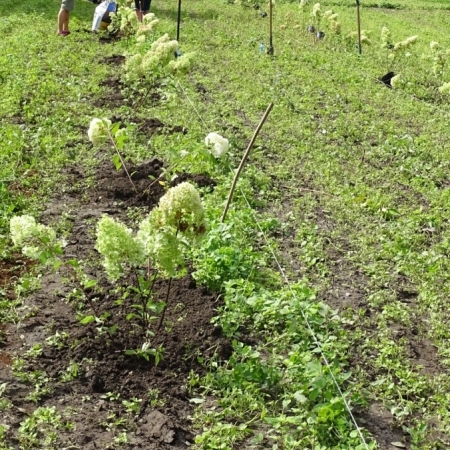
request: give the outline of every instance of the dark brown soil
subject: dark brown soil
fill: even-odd
[[[227,360],[231,353],[231,347],[211,321],[221,303],[217,295],[197,285],[189,275],[172,281],[163,325],[159,331],[157,320],[149,327],[155,334],[150,343],[153,348],[163,347],[163,359],[156,366],[154,358],[145,359],[125,354],[126,350],[140,348],[144,340],[141,331],[124,318],[137,300],[131,296],[118,305],[117,284],[109,284],[98,264],[92,229],[103,213],[127,222],[128,206],[149,212],[164,192],[161,185],[152,181],[161,174],[163,163],[155,158],[128,169],[132,176],[134,188],[123,171],[114,171],[109,160],[100,165],[94,187],[81,194],[75,182],[86,176],[77,168],[67,175],[73,182],[73,190],[60,195],[44,212],[45,222],[54,222],[66,210],[72,211],[72,229],[64,257],[84,260],[88,276],[99,280],[99,288],[83,289],[73,276],[73,270],[61,268],[59,272],[45,275],[41,279],[42,288],[25,301],[28,313],[19,326],[10,326],[2,330],[3,345],[0,354],[0,383],[8,383],[4,396],[10,399],[13,407],[4,412],[2,424],[9,426],[6,439],[13,448],[19,448],[17,431],[20,425],[37,407],[26,397],[34,391],[36,382],[12,375],[13,354],[25,359],[23,370],[27,373],[43,373],[47,381],[40,384],[48,390],[36,403],[40,406],[55,407],[74,427],[69,430],[58,430],[57,448],[83,448],[87,450],[107,447],[122,432],[126,431],[128,442],[119,447],[130,449],[167,449],[188,448],[193,442],[190,417],[195,405],[190,400],[189,375],[204,375],[203,358],[209,360],[215,355],[218,361]],[[119,325],[113,336],[100,330],[97,324],[80,325],[79,318],[93,313],[98,317],[107,312],[111,316],[104,321],[106,326]],[[2,265],[0,273],[2,283],[19,274],[28,263],[18,259]],[[154,287],[154,300],[166,300],[168,280],[158,280]],[[127,411],[123,402],[138,398],[139,408],[137,415]],[[25,357],[24,353],[38,343],[42,345],[42,353],[35,357]],[[63,378],[75,363],[79,371],[73,379]],[[43,441],[47,432],[43,430],[37,437]],[[52,336],[60,337],[56,344],[47,338]],[[112,424],[122,418],[124,423]],[[196,178],[185,174],[186,179]]]
[[[172,126],[168,126],[166,125],[158,119],[154,118],[149,118],[139,125],[139,131],[143,133],[147,136],[151,136],[153,134],[157,132],[164,132],[168,134],[178,133],[187,134],[187,128],[178,125]]]
[[[199,174],[179,173],[176,177],[171,184],[173,186],[183,182],[188,182],[195,183],[199,187],[203,187],[201,188],[208,187],[212,189],[218,184],[207,175],[203,174]]]
[[[122,55],[111,55],[113,56],[108,56],[103,58],[101,61],[103,63],[110,65],[120,65],[125,61],[126,57]]]
[[[0,289],[8,289],[9,286],[25,272],[31,268],[35,263],[27,259],[21,255],[16,254],[9,258],[0,261]]]
[[[119,78],[114,76],[105,80],[101,85],[106,88],[102,97],[98,99],[94,102],[94,106],[101,108],[112,108],[110,109],[118,108],[125,102],[125,98],[121,91],[124,89],[124,85]]]

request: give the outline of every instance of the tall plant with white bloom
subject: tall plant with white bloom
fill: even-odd
[[[341,22],[338,21],[338,14],[333,12],[332,10],[328,10],[323,13],[323,17],[326,21],[327,26],[331,32],[335,33],[336,34],[340,34],[341,32]]]
[[[105,118],[101,119],[97,118],[92,119],[87,133],[90,141],[96,146],[103,144],[109,141],[114,149],[116,154],[111,158],[117,170],[119,170],[123,167],[133,188],[136,189],[128,171],[120,151],[123,149],[124,143],[127,138],[126,130],[120,128],[120,123],[115,123],[113,126],[109,119]]]
[[[178,41],[170,39],[168,34],[165,34],[151,44],[150,48],[144,53],[135,53],[128,56],[124,68],[124,78],[127,83],[146,83],[152,86],[161,78],[171,76],[182,73],[187,73],[190,69],[192,64],[194,53],[188,53],[178,56]]]
[[[159,359],[161,350],[151,348],[149,341],[161,326],[170,292],[171,280],[183,274],[185,266],[185,250],[198,244],[206,231],[205,214],[199,193],[193,185],[186,182],[169,189],[149,215],[140,224],[136,233],[124,224],[107,216],[103,216],[96,225],[96,249],[101,256],[104,269],[109,279],[115,284],[121,279],[126,280],[124,285],[119,284],[117,289],[124,294],[119,301],[126,311],[126,319],[140,329],[144,340],[144,345],[138,349],[128,351],[129,354],[144,356],[147,360],[150,354]],[[63,245],[52,228],[38,223],[30,216],[19,216],[11,219],[10,224],[11,237],[15,246],[19,247],[26,256],[46,262],[50,257],[53,262],[61,257]],[[117,325],[106,327],[104,318],[94,310],[94,314],[87,315],[80,320],[81,324],[101,323],[103,331],[107,331],[111,337],[116,330]],[[155,281],[160,277],[169,279],[165,301],[155,299],[153,289]],[[151,325],[159,316],[159,323],[155,330]],[[125,303],[128,297],[133,301],[126,308]],[[90,286],[95,285],[95,280],[90,280]]]
[[[37,223],[34,217],[27,215],[16,216],[10,219],[10,233],[14,246],[21,248],[22,253],[26,256],[32,259],[39,260],[45,264],[49,261],[54,262],[55,258],[62,253],[63,241],[57,239],[55,231],[51,228],[42,224]]]
[[[134,233],[124,225],[106,216],[101,219],[97,226],[97,241],[96,248],[103,257],[103,264],[108,277],[114,281],[131,273],[137,284],[131,288],[139,301],[132,306],[132,310],[127,316],[130,320],[137,319],[147,340],[151,335],[150,325],[161,313],[158,330],[162,323],[169,295],[172,278],[182,275],[185,264],[185,250],[197,244],[206,231],[205,214],[198,191],[190,183],[184,182],[168,190],[159,203],[139,225],[137,233]],[[152,288],[158,277],[169,278],[168,288],[165,301],[155,301]]]
[[[437,77],[438,79],[442,80],[445,75],[445,71],[447,63],[448,55],[450,53],[449,50],[445,51],[438,42],[434,41],[430,43],[431,56],[433,62],[432,69],[433,75]]]
[[[313,5],[313,10],[312,8],[311,16],[313,23],[316,28],[317,32],[319,30],[322,17],[323,13],[321,9],[321,7],[320,3],[317,3]]]

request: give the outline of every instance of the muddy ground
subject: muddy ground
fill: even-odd
[[[27,298],[17,313],[18,325],[0,323],[0,397],[9,401],[7,405],[0,405],[1,422],[6,428],[6,440],[12,448],[35,444],[47,448],[46,442],[56,432],[51,448],[97,449],[101,448],[158,449],[188,448],[193,442],[192,414],[195,406],[189,380],[198,378],[207,372],[203,362],[216,358],[219,362],[227,359],[231,353],[231,344],[221,336],[221,329],[210,323],[220,305],[219,295],[198,285],[189,274],[173,281],[168,292],[169,280],[159,279],[153,286],[155,300],[167,301],[164,321],[158,330],[158,318],[149,327],[156,334],[151,340],[151,348],[163,348],[161,361],[124,354],[126,350],[140,348],[144,340],[140,330],[124,318],[135,300],[127,297],[119,306],[118,284],[113,285],[106,279],[95,247],[94,225],[104,213],[130,225],[133,213],[144,216],[157,204],[165,190],[158,181],[163,174],[163,162],[155,158],[127,168],[132,178],[132,184],[123,170],[116,171],[109,157],[100,151],[98,155],[99,165],[93,177],[78,166],[67,169],[64,183],[48,204],[41,218],[43,223],[69,230],[63,259],[81,261],[85,273],[92,279],[98,279],[98,287],[84,289],[72,266],[64,264],[55,272],[50,271],[39,276],[36,265],[19,254],[0,262],[0,287],[13,302],[18,294],[12,288],[14,281],[27,272],[40,277],[40,288]],[[112,76],[103,82],[104,94],[94,105],[114,110],[126,101],[121,92],[123,86],[119,78]],[[28,433],[18,429],[39,407],[53,408],[68,425],[42,422]],[[139,124],[139,132],[148,138],[156,133],[188,133],[183,126],[168,126],[156,118],[150,118]],[[181,173],[171,185],[184,181],[190,181],[202,187],[214,188],[215,182],[206,176]],[[110,315],[104,322],[104,327],[117,326],[117,331],[111,335],[101,329],[98,323],[80,325],[80,318],[91,314],[100,317],[106,313]],[[103,59],[105,64],[122,65],[124,57],[118,55]],[[157,91],[149,93],[145,101],[151,105],[161,99]],[[134,401],[137,410],[129,412],[125,401]],[[125,431],[127,435],[126,442],[121,437]]]
[[[196,284],[190,275],[172,281],[163,326],[157,331],[157,320],[149,327],[156,333],[150,344],[155,348],[164,347],[163,358],[157,365],[154,358],[145,359],[125,354],[125,350],[140,347],[143,341],[142,335],[124,318],[134,300],[130,297],[118,306],[119,295],[113,290],[118,286],[108,282],[100,265],[92,231],[97,221],[104,213],[129,224],[128,210],[149,212],[158,202],[165,189],[156,181],[163,170],[163,161],[151,159],[127,170],[132,173],[133,187],[123,170],[117,172],[108,157],[97,170],[93,187],[86,190],[79,187],[86,175],[80,168],[72,168],[67,174],[67,187],[50,202],[42,217],[44,223],[55,224],[66,213],[66,227],[70,228],[64,258],[82,261],[88,276],[99,279],[99,287],[83,289],[70,266],[63,265],[55,274],[51,272],[42,276],[39,289],[26,300],[18,315],[24,318],[18,325],[2,325],[0,357],[0,384],[5,382],[3,396],[11,401],[11,406],[1,411],[3,424],[8,427],[7,440],[13,448],[19,448],[18,428],[39,406],[52,407],[69,423],[71,427],[57,427],[57,448],[81,448],[88,450],[100,448],[159,449],[189,448],[193,441],[191,416],[195,407],[189,387],[189,376],[201,376],[206,370],[202,362],[213,357],[225,361],[231,353],[231,344],[221,337],[221,329],[210,323],[220,305],[219,295]],[[17,254],[17,258],[2,262],[0,269],[0,287],[7,291],[12,301],[16,295],[10,288],[10,283],[24,272],[34,270],[33,264]],[[111,317],[105,321],[105,326],[119,325],[113,336],[99,330],[98,324],[81,325],[76,312],[82,307],[82,315],[110,313]],[[215,183],[207,177],[180,173],[177,182],[189,180],[213,188]],[[154,284],[155,299],[165,301],[168,290],[168,280],[161,279]],[[35,438],[42,444],[55,428],[50,424],[41,424]],[[127,412],[123,401],[135,400],[139,412]],[[113,444],[126,430],[128,443]],[[38,343],[42,347],[33,355],[26,353]],[[23,361],[22,371],[19,364],[12,361],[15,354]],[[162,129],[164,124],[154,120],[155,129]],[[20,372],[36,375],[21,378]],[[185,132],[182,128],[170,132]]]

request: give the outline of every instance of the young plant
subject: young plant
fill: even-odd
[[[95,145],[100,145],[108,141],[110,141],[116,153],[112,159],[117,171],[123,167],[130,182],[134,190],[136,190],[135,186],[128,171],[123,158],[120,152],[123,148],[124,143],[127,137],[123,129],[120,129],[120,123],[116,123],[112,125],[111,121],[106,118],[101,119],[99,118],[94,118],[91,122],[88,131],[89,140]]]
[[[320,3],[313,4],[313,8],[311,14],[311,18],[313,22],[313,26],[315,27],[315,31],[319,31],[323,13],[321,9],[321,7]]]
[[[16,247],[20,247],[23,254],[29,258],[39,260],[44,264],[48,262],[54,262],[62,253],[63,241],[58,241],[54,230],[47,226],[36,223],[34,217],[27,215],[13,217],[10,221],[10,227],[11,239]]]
[[[197,190],[190,183],[182,183],[170,189],[161,199],[158,206],[140,224],[136,235],[124,225],[106,216],[101,219],[97,226],[97,249],[104,259],[103,264],[108,277],[112,280],[117,280],[126,274],[132,274],[136,284],[124,287],[137,301],[130,306],[131,311],[126,316],[127,320],[132,321],[140,328],[145,340],[142,348],[127,351],[128,354],[133,354],[148,359],[148,355],[153,355],[156,361],[160,359],[156,350],[149,347],[148,342],[155,332],[150,329],[153,321],[160,315],[160,319],[156,331],[160,329],[163,322],[171,285],[172,278],[183,274],[184,261],[183,250],[197,243],[206,230],[204,210]],[[154,284],[158,277],[169,278],[165,301],[156,301],[153,292]]]
[[[186,182],[169,189],[160,200],[159,204],[139,225],[139,231],[135,234],[123,224],[107,216],[102,217],[96,227],[96,248],[103,258],[103,266],[110,280],[116,281],[125,275],[131,274],[135,282],[124,285],[122,303],[127,297],[132,297],[134,301],[126,315],[126,319],[137,325],[144,339],[143,347],[127,352],[148,359],[152,355],[158,363],[164,349],[150,349],[148,341],[162,325],[169,296],[172,278],[183,275],[185,249],[197,244],[206,231],[205,215],[199,194],[193,185]],[[44,253],[49,257],[55,258],[62,252],[54,231],[50,228],[39,224],[31,216],[22,216],[11,219],[11,233],[13,241],[26,254],[36,259],[41,258]],[[109,325],[110,312],[96,313],[86,316],[81,320],[81,324],[97,323],[99,331],[112,337],[117,329],[117,324]],[[167,292],[165,301],[155,301],[153,287],[157,278],[168,278]],[[92,136],[105,136],[107,128],[103,122]],[[151,330],[151,325],[160,316],[155,332]],[[96,286],[96,280],[88,280],[86,286]]]
[[[449,52],[442,49],[438,42],[432,41],[430,44],[430,48],[432,56],[433,63],[432,70],[434,76],[441,80],[442,80],[445,74],[445,69],[447,61],[447,56]]]

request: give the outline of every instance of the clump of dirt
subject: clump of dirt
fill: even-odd
[[[0,289],[7,289],[12,283],[16,279],[35,265],[35,262],[30,260],[19,254],[16,254],[6,259],[0,260]]]
[[[150,159],[134,166],[127,166],[127,170],[131,178],[131,182],[124,170],[116,171],[110,162],[106,164],[98,178],[97,186],[91,193],[93,199],[111,199],[123,201],[123,206],[127,207],[132,206],[136,207],[141,206],[152,208],[163,194],[165,189],[158,183],[152,182],[161,175],[163,164],[159,159]]]
[[[94,102],[94,106],[101,108],[107,107],[112,109],[120,107],[126,100],[122,92],[125,86],[123,82],[116,76],[108,78],[99,85],[105,87],[109,88],[105,92],[103,96]]]
[[[108,56],[103,58],[100,62],[103,63],[110,65],[121,65],[125,61],[126,57],[122,55],[111,55],[113,56]]]
[[[232,350],[230,343],[222,337],[221,329],[210,322],[222,304],[217,294],[197,285],[190,275],[172,281],[168,297],[168,280],[158,279],[153,288],[155,301],[168,301],[164,320],[160,330],[156,319],[149,327],[155,334],[149,343],[151,348],[162,348],[162,359],[157,365],[154,356],[148,360],[125,354],[126,350],[141,348],[144,341],[142,331],[126,318],[136,300],[131,296],[122,299],[118,283],[109,283],[100,266],[92,231],[95,223],[104,213],[128,223],[127,207],[139,207],[144,214],[155,206],[165,191],[155,180],[162,174],[163,162],[154,158],[128,168],[133,186],[123,170],[115,171],[110,161],[103,161],[97,172],[95,185],[82,194],[76,188],[61,193],[44,212],[45,222],[54,223],[67,208],[72,212],[72,233],[68,236],[64,258],[90,262],[84,263],[87,276],[98,279],[98,288],[83,288],[75,279],[73,269],[61,267],[59,273],[44,275],[41,280],[42,288],[27,300],[27,311],[34,311],[17,326],[7,328],[4,333],[4,347],[0,353],[0,378],[8,384],[4,394],[14,405],[4,416],[3,423],[9,427],[5,441],[18,449],[17,432],[21,422],[39,406],[55,407],[75,427],[58,433],[58,443],[61,448],[70,445],[92,450],[109,446],[120,431],[127,431],[128,444],[120,448],[147,449],[187,449],[193,442],[190,418],[193,408],[188,380],[191,374],[201,375],[206,372],[201,362],[215,355],[219,361],[228,359]],[[43,351],[34,358],[26,358],[23,369],[28,373],[43,373],[46,391],[40,395],[36,405],[27,396],[35,390],[35,382],[14,377],[11,368],[13,354],[23,357],[24,353],[39,342]],[[109,335],[98,322],[82,326],[79,319],[91,314],[104,318],[104,327],[118,325],[116,333]],[[86,177],[80,168],[74,168],[69,177],[75,181]],[[139,405],[135,413],[127,411],[127,400]],[[3,267],[2,275],[12,269],[11,265]],[[185,179],[197,179],[187,173]]]
[[[183,182],[191,182],[195,183],[199,187],[204,188],[208,188],[212,191],[217,184],[215,180],[211,179],[208,175],[204,174],[192,174],[183,172],[178,174],[175,179],[171,182],[171,186],[175,186]]]
[[[168,134],[178,133],[187,134],[187,128],[180,126],[176,125],[172,126],[168,126],[156,118],[151,118],[144,121],[139,127],[138,130],[148,136],[155,134],[157,132],[161,132],[163,131]]]

